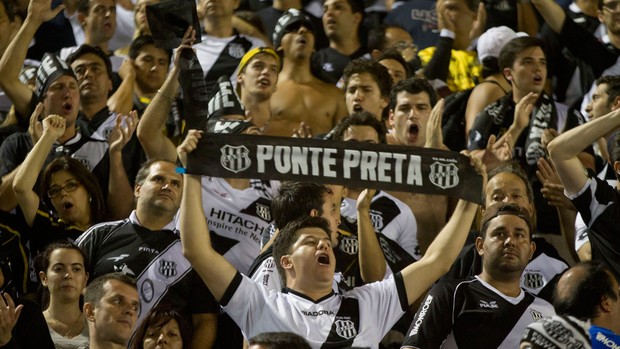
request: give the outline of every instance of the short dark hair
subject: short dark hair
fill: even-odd
[[[514,203],[509,203],[502,202],[491,205],[490,207],[486,208],[481,220],[481,227],[479,235],[484,240],[489,225],[492,220],[502,215],[511,215],[522,219],[528,225],[529,233],[529,239],[531,242],[535,227],[534,225],[530,213],[525,209]]]
[[[301,349],[311,349],[310,345],[306,342],[304,338],[294,333],[288,332],[265,332],[257,335],[249,339],[249,345],[260,345],[264,346],[269,349],[288,349],[292,348]]]
[[[588,261],[577,264],[573,268],[583,268],[585,273],[578,278],[574,278],[574,282],[569,289],[563,291],[557,288],[554,290],[553,299],[553,305],[558,315],[570,315],[585,321],[595,318],[600,312],[600,303],[605,296],[615,300],[618,299],[617,289],[615,289],[613,281],[614,277],[609,268],[600,262],[596,261]]]
[[[385,39],[386,33],[388,26],[385,24],[381,24],[370,29],[368,33],[367,46],[368,51],[372,52],[372,50],[376,50],[383,51],[385,47],[386,43]]]
[[[120,273],[109,273],[98,277],[89,283],[86,288],[84,295],[84,303],[91,303],[97,306],[104,294],[104,287],[105,283],[109,281],[114,280],[127,285],[137,290],[137,286],[134,279],[124,274]]]
[[[281,257],[289,253],[292,247],[297,240],[300,234],[299,230],[306,228],[321,228],[331,240],[331,229],[327,220],[320,217],[315,217],[307,216],[289,222],[285,227],[280,230],[273,243],[273,257],[279,274],[284,283],[286,283],[286,276],[283,268],[280,263]]]
[[[151,35],[141,35],[132,40],[130,45],[128,53],[128,57],[134,60],[136,59],[142,50],[143,47],[150,45],[165,52],[168,57],[169,64],[172,57],[172,49],[165,49],[157,46],[154,39]]]
[[[423,92],[427,94],[429,97],[431,108],[437,103],[437,95],[434,88],[432,86],[426,79],[422,78],[415,77],[413,78],[405,79],[394,86],[390,94],[390,102],[389,107],[392,111],[396,107],[397,101],[397,96],[402,92],[406,92],[410,94],[418,94]]]
[[[336,140],[343,140],[345,131],[351,126],[369,126],[375,129],[378,135],[379,143],[384,145],[386,142],[386,128],[384,123],[380,121],[370,112],[363,110],[364,111],[355,112],[347,116],[340,120],[333,130],[331,139]]]
[[[169,304],[164,303],[156,306],[148,313],[136,330],[130,349],[143,349],[143,344],[144,340],[148,334],[148,329],[155,328],[159,329],[174,319],[177,322],[180,332],[181,339],[183,343],[183,349],[189,349],[191,342],[191,331],[189,323],[183,315],[176,309]]]
[[[271,206],[274,223],[277,228],[282,228],[295,219],[302,218],[308,216],[311,210],[316,209],[320,217],[323,213],[323,205],[326,195],[330,194],[331,190],[326,186],[321,184],[310,182],[291,182],[283,182],[278,190],[278,194],[272,199]]]
[[[87,169],[81,162],[68,156],[63,156],[52,161],[44,169],[42,176],[39,196],[48,207],[53,207],[51,200],[47,193],[51,185],[52,175],[60,171],[65,171],[73,175],[76,179],[86,190],[90,196],[91,224],[101,222],[105,215],[105,203],[99,181],[92,172]]]
[[[498,58],[500,70],[507,68],[512,68],[518,54],[523,51],[529,48],[534,47],[540,47],[545,53],[545,45],[543,40],[539,38],[528,36],[518,37],[511,40],[503,46],[503,47]]]
[[[371,76],[378,86],[382,97],[389,97],[391,86],[392,88],[392,80],[387,69],[376,61],[371,61],[361,58],[357,58],[348,63],[343,72],[344,88],[346,92],[350,80],[353,75],[367,73],[371,75]]]
[[[620,76],[616,75],[608,75],[600,77],[596,81],[596,85],[606,84],[609,87],[607,88],[608,102],[607,107],[611,107],[615,99],[620,96]]]
[[[111,81],[113,79],[112,74],[113,73],[110,59],[108,55],[99,47],[86,44],[79,46],[75,51],[68,56],[66,62],[70,65],[82,56],[88,54],[93,54],[99,57],[104,63],[108,77]]]
[[[157,159],[152,159],[147,161],[141,166],[136,175],[135,180],[135,185],[142,185],[150,173],[150,170],[153,164],[160,162],[169,163],[175,166],[177,165],[172,161],[166,159],[160,158],[155,158]]]
[[[387,48],[376,60],[377,62],[381,62],[382,60],[391,59],[396,61],[403,66],[405,70],[406,78],[407,78],[411,77],[411,73],[409,65],[405,60],[398,50],[394,48]]]
[[[481,74],[483,78],[485,78],[497,73],[501,72],[501,70],[499,66],[499,61],[497,57],[489,56],[488,56],[483,59],[481,63],[482,65],[482,69]]]

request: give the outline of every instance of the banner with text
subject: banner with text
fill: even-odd
[[[481,203],[482,197],[482,178],[470,164],[467,157],[455,152],[413,147],[364,143],[278,137],[205,133],[201,139],[197,149],[188,155],[187,173],[227,178],[247,178],[271,180],[311,181],[327,184],[339,184],[354,188],[372,188],[394,191],[404,191],[448,196],[462,198],[469,201]]]

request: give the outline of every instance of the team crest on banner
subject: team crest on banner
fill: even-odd
[[[234,43],[230,43],[228,51],[229,55],[237,59],[241,59],[245,53],[245,50],[243,46],[239,44]]]
[[[536,289],[542,287],[544,283],[543,276],[541,273],[535,272],[526,272],[523,277],[524,279],[524,284],[527,288]]]
[[[241,145],[237,146],[232,146],[226,145],[222,147],[221,146],[220,150],[222,154],[220,160],[223,167],[231,172],[238,173],[248,169],[251,165],[251,161],[249,157],[249,151],[246,147]]]
[[[450,164],[435,162],[430,166],[431,171],[429,175],[430,181],[435,185],[443,189],[446,189],[456,187],[459,183],[458,169],[456,165],[451,163]]]
[[[338,243],[338,248],[339,246],[340,250],[350,255],[354,255],[358,253],[358,251],[359,247],[357,238],[353,237],[344,236]]]
[[[168,278],[176,276],[177,272],[176,267],[176,262],[172,261],[161,260],[160,262],[159,269],[159,273],[165,277]]]
[[[256,214],[261,218],[266,221],[271,221],[271,218],[270,207],[259,203],[257,201],[256,206]]]
[[[357,330],[356,330],[354,322],[350,320],[337,320],[335,321],[336,329],[336,333],[341,337],[346,339],[350,339],[356,336],[357,334]]]

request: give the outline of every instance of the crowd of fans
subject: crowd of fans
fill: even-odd
[[[87,0],[0,0],[0,348],[255,348],[596,348],[620,346],[620,196],[618,192],[620,169],[620,4],[619,0],[531,1],[473,0]],[[458,197],[334,184],[323,178],[314,182],[198,175],[185,172],[202,142],[214,133],[269,142],[292,142],[291,137],[336,144],[411,151],[460,152],[477,176],[463,177],[462,187],[476,187],[482,182],[479,204]],[[222,153],[222,163],[235,157]]]

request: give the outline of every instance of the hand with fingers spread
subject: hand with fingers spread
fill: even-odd
[[[0,346],[4,346],[11,340],[12,336],[12,331],[18,319],[20,314],[23,307],[21,304],[16,307],[12,298],[8,293],[3,293],[0,299]]]
[[[564,193],[564,188],[552,163],[541,157],[537,163],[538,170],[536,171],[536,175],[541,183],[543,184],[543,188],[540,189],[543,196],[548,202],[549,205],[562,209],[566,209],[575,211],[576,210],[571,201],[566,196]]]
[[[441,98],[435,105],[432,109],[426,127],[426,131],[425,148],[433,148],[438,149],[444,147],[443,143],[442,126],[442,117],[445,100]]]
[[[446,29],[455,32],[455,24],[453,20],[447,14],[448,10],[446,7],[446,0],[438,0],[436,4],[437,21],[439,30]]]
[[[302,121],[299,126],[299,127],[293,130],[292,137],[295,138],[312,138],[313,134],[312,129],[306,122]]]
[[[39,118],[43,111],[44,107],[42,102],[39,102],[37,105],[30,118],[28,132],[34,144],[36,144],[41,137],[43,132],[43,126]]]
[[[53,114],[48,116],[43,120],[42,125],[43,133],[47,133],[51,135],[54,140],[58,139],[64,134],[66,125],[66,119],[58,115]]]
[[[466,150],[464,150],[460,152],[460,153],[466,156],[470,159],[470,165],[472,165],[475,169],[478,174],[481,175],[483,180],[482,184],[483,192],[488,180],[487,172],[487,169],[484,162],[479,158],[477,156],[473,156]]]
[[[356,203],[356,207],[357,211],[360,211],[369,212],[372,199],[375,195],[376,191],[376,189],[364,189],[360,194],[358,198]]]
[[[188,166],[187,165],[187,155],[196,149],[201,138],[203,133],[202,131],[191,129],[193,130],[189,130],[187,135],[183,142],[177,147],[177,154],[180,161],[184,167]]]
[[[108,138],[109,150],[111,152],[121,152],[124,147],[129,141],[137,127],[139,119],[138,120],[137,112],[133,110],[126,116],[118,114],[115,121],[115,125],[110,134]],[[124,128],[122,125],[124,120]]]
[[[478,6],[477,12],[477,16],[472,28],[469,34],[470,39],[473,40],[479,37],[484,33],[486,25],[487,14],[485,4],[481,1]]]
[[[48,0],[31,0],[28,7],[27,14],[27,19],[35,21],[39,25],[50,20],[58,15],[61,11],[65,9],[65,5],[60,5],[51,10],[51,5],[52,1]]]

